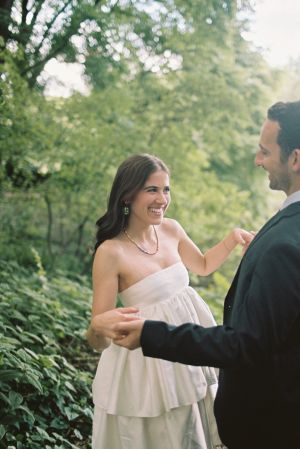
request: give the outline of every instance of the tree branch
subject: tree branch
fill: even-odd
[[[28,4],[28,0],[22,0],[21,5],[22,11],[21,18],[21,22],[23,26],[26,25],[26,20],[28,12],[29,12],[27,8]]]
[[[34,53],[36,56],[39,52],[45,40],[48,36],[52,27],[57,19],[65,10],[72,2],[72,0],[68,0],[64,5],[57,13],[57,14],[53,16],[52,20],[46,24],[46,30],[43,35],[43,37],[40,43],[36,48]]]
[[[0,36],[2,36],[5,42],[6,42],[9,37],[11,37],[12,32],[10,32],[8,27],[11,19],[11,11],[13,3],[13,0],[0,0]]]
[[[37,17],[41,10],[44,2],[44,0],[36,0],[30,12],[32,12],[32,11],[35,5],[35,9],[33,13],[31,22],[30,23],[30,27],[31,33],[36,23]]]
[[[76,234],[79,233],[80,236],[80,230],[83,229],[83,228],[88,220],[89,217],[87,216],[85,216],[81,222],[81,223],[78,224],[72,234],[64,245],[64,248],[67,248],[72,242]],[[79,238],[78,240],[77,244],[79,242]],[[77,249],[76,252],[77,254]]]
[[[53,265],[54,259],[53,253],[52,250],[52,244],[51,240],[52,234],[52,228],[53,220],[52,207],[50,199],[47,193],[46,193],[44,197],[46,203],[48,216],[48,222],[46,239],[47,241],[47,246],[51,261],[51,266]]]
[[[80,254],[80,248],[82,243],[84,227],[86,223],[87,222],[89,217],[87,215],[78,227],[78,232],[77,247],[75,251],[75,255],[77,258]]]

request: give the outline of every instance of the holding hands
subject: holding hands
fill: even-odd
[[[96,314],[92,319],[91,323],[87,332],[87,338],[89,342],[90,346],[97,350],[101,351],[107,347],[110,344],[111,340],[120,339],[125,333],[121,330],[117,328],[118,323],[126,323],[134,321],[140,321],[139,317],[136,314],[139,312],[137,308],[131,307],[125,308],[117,308],[111,309],[105,312]]]
[[[117,329],[116,325],[120,322],[127,322],[132,321],[139,320],[139,317],[135,315],[138,313],[138,309],[131,307],[125,308],[116,308],[105,312],[100,314],[95,315],[91,322],[91,325],[95,333],[111,339],[120,338],[120,333]]]
[[[90,337],[90,344],[96,349],[102,349],[109,344],[112,339],[114,343],[128,349],[137,349],[140,345],[140,339],[145,320],[138,315],[139,311],[136,307],[126,307],[124,308],[115,308],[102,313],[96,314],[93,318],[88,333]],[[255,235],[255,232],[249,232],[240,228],[235,228],[212,250],[216,253],[211,255],[214,260],[221,259],[215,263],[219,266],[223,260],[228,257],[228,253],[232,251],[237,244],[241,245],[243,254],[246,252]],[[225,247],[227,254],[224,254],[224,248],[221,250],[222,246]]]
[[[115,308],[94,316],[91,323],[91,327],[93,330],[94,334],[102,339],[104,338],[113,340],[114,343],[120,346],[126,347],[128,349],[135,349],[140,346],[140,339],[141,333],[145,320],[140,318],[138,315],[139,309],[132,307],[126,307],[124,308]]]
[[[113,325],[112,338],[114,343],[125,348],[132,350],[140,347],[140,339],[145,320],[136,316],[125,315],[132,313],[131,308],[123,309],[125,311],[122,319],[119,313],[111,321]],[[222,242],[228,251],[232,251],[237,244],[241,245],[243,254],[245,253],[256,234],[254,231],[249,232],[241,228],[235,228]],[[133,309],[133,312],[137,313],[137,309]]]
[[[140,347],[140,340],[142,331],[144,324],[145,319],[138,319],[131,322],[120,322],[115,325],[115,332],[119,335],[113,340],[116,345],[122,346],[128,349],[132,350]]]

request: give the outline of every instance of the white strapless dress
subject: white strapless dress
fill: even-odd
[[[144,357],[141,349],[130,351],[112,343],[101,355],[93,385],[93,398],[95,407],[93,423],[92,449],[212,449],[220,443],[213,412],[213,403],[217,386],[217,377],[215,368],[190,366],[158,359]],[[120,295],[124,306],[135,306],[139,308],[141,315],[147,319],[160,320],[176,325],[191,322],[207,327],[215,325],[213,317],[207,305],[193,288],[189,287],[189,277],[183,263],[179,262],[150,275],[123,291]]]

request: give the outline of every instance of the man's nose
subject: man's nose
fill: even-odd
[[[258,166],[262,166],[262,157],[259,151],[256,154],[254,161],[255,165]]]

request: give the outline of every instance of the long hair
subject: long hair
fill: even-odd
[[[155,156],[148,154],[138,154],[129,157],[120,165],[115,176],[109,196],[107,210],[104,215],[99,218],[96,223],[97,228],[96,237],[95,251],[101,243],[118,235],[127,226],[130,214],[125,216],[123,209],[125,205],[133,200],[136,195],[143,187],[149,176],[158,170],[162,170],[169,174],[169,171],[164,162]]]

